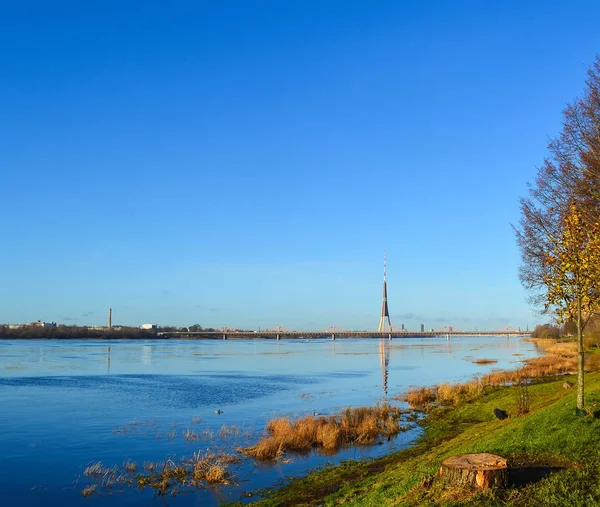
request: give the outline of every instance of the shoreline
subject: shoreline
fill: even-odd
[[[421,435],[413,445],[400,451],[366,462],[347,461],[335,466],[315,470],[307,475],[296,478],[289,478],[283,487],[260,493],[265,496],[250,504],[263,507],[281,505],[330,505],[341,503],[352,505],[370,504],[435,505],[445,504],[445,500],[439,502],[429,494],[433,488],[442,500],[446,494],[441,486],[433,486],[441,457],[451,454],[451,443],[480,452],[502,452],[503,445],[510,447],[511,425],[521,430],[532,419],[554,408],[569,412],[573,425],[581,425],[581,417],[574,418],[574,389],[563,389],[563,382],[567,379],[575,381],[569,368],[572,360],[574,342],[566,340],[528,338],[544,353],[538,357],[523,361],[523,365],[513,370],[489,373],[486,377],[497,380],[495,384],[488,383],[477,396],[458,398],[451,404],[439,402],[429,406],[426,411],[412,409],[423,414]],[[519,447],[519,452],[512,451],[509,456],[514,467],[544,466],[558,473],[560,463],[565,475],[578,464],[562,454],[560,448],[556,448],[556,457],[543,452],[523,452],[530,444],[530,434],[521,439],[514,437],[513,447]],[[513,505],[511,498],[519,496],[526,490],[534,493],[542,488],[543,478],[519,489],[514,487],[506,491],[503,498],[497,498],[489,505]],[[586,372],[587,398],[593,407],[596,399],[600,405],[600,372]],[[465,496],[465,505],[488,505],[480,497],[486,494],[473,492]],[[575,445],[582,456],[595,437],[588,432],[586,439]],[[497,406],[508,409],[509,417],[502,421],[495,418],[492,410]],[[492,440],[498,432],[506,433],[500,441],[494,441],[494,446],[485,445],[485,437]],[[524,373],[538,373],[525,383],[520,382]],[[583,423],[597,425],[596,434],[600,428],[594,416],[590,414],[590,420]],[[385,491],[396,490],[394,495],[384,493],[376,484],[385,483]],[[524,392],[527,398],[527,406],[523,412]],[[247,505],[242,501],[228,505]],[[572,407],[564,404],[573,398]],[[487,431],[476,431],[483,426]],[[452,505],[463,505],[462,500]],[[523,413],[517,414],[520,405]],[[600,503],[600,486],[597,496]],[[453,387],[466,385],[455,383]],[[548,439],[542,433],[541,440]],[[555,421],[561,426],[560,418]],[[465,384],[477,381],[473,379]]]

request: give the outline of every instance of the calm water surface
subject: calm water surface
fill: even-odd
[[[233,468],[237,485],[193,491],[164,499],[131,488],[103,490],[85,499],[80,491],[92,481],[82,475],[86,465],[100,460],[106,465],[119,465],[128,460],[142,462],[190,457],[196,450],[219,449],[235,452],[234,448],[257,442],[267,421],[275,415],[331,414],[349,406],[370,405],[404,391],[409,387],[464,380],[495,368],[515,368],[519,361],[538,354],[533,343],[505,337],[454,337],[449,340],[442,338],[336,340],[284,341],[89,341],[0,341],[0,485],[3,505],[143,505],[212,506],[228,500],[247,499],[245,492],[274,485],[287,476],[301,474],[314,467],[343,459],[375,457],[408,446],[418,434],[417,427],[379,445],[347,449],[335,456],[292,456],[291,463],[260,466],[247,458]],[[224,425],[236,425],[241,434],[219,436],[218,431]],[[496,358],[499,363],[482,367],[471,362],[477,358]],[[198,440],[188,441],[182,435],[189,428],[199,435]]]

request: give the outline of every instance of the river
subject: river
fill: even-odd
[[[99,461],[108,466],[132,462],[138,463],[190,457],[194,452],[219,449],[234,453],[236,448],[257,442],[268,420],[277,415],[331,414],[349,406],[371,405],[405,391],[409,387],[461,381],[489,371],[517,367],[520,360],[539,355],[533,343],[501,336],[440,338],[304,340],[246,340],[58,341],[44,340],[0,341],[0,483],[3,505],[101,505],[120,506],[140,505],[211,506],[226,501],[251,500],[247,492],[276,485],[284,478],[304,473],[312,468],[350,458],[360,459],[379,456],[408,446],[419,434],[416,426],[393,439],[368,447],[353,447],[333,456],[314,452],[307,456],[290,456],[290,462],[265,465],[246,458],[233,467],[234,484],[203,489],[191,489],[166,498],[155,498],[153,491],[128,487],[98,488],[90,497],[84,498],[81,491],[92,482],[84,474],[85,467]],[[494,365],[478,365],[472,361],[485,358],[498,360]],[[196,436],[185,439],[186,432]]]

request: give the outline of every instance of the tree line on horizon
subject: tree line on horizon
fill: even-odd
[[[584,338],[599,333],[600,291],[600,55],[598,55],[588,71],[583,94],[564,109],[561,132],[548,145],[549,154],[538,169],[536,181],[529,185],[528,195],[521,200],[521,218],[516,233],[522,259],[520,278],[523,285],[531,294],[531,301],[544,314],[553,316],[557,324],[564,326],[558,333],[564,332],[564,327],[569,325],[577,339],[578,346],[577,389],[577,409],[584,409]],[[536,333],[551,333],[552,327],[542,327]]]
[[[5,325],[0,325],[0,339],[79,339],[83,338],[92,339],[149,339],[157,337],[160,332],[170,332],[209,331],[207,332],[219,331],[212,328],[203,328],[198,323],[188,327],[165,326],[152,329],[142,329],[138,327],[129,326],[95,327],[72,325],[42,326],[33,324],[27,324],[16,327]]]

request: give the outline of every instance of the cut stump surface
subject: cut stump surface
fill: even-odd
[[[443,461],[438,475],[445,481],[455,485],[486,489],[492,487],[505,488],[508,484],[508,473],[507,460],[497,455],[486,453],[479,453],[475,454],[467,454],[450,457]]]

